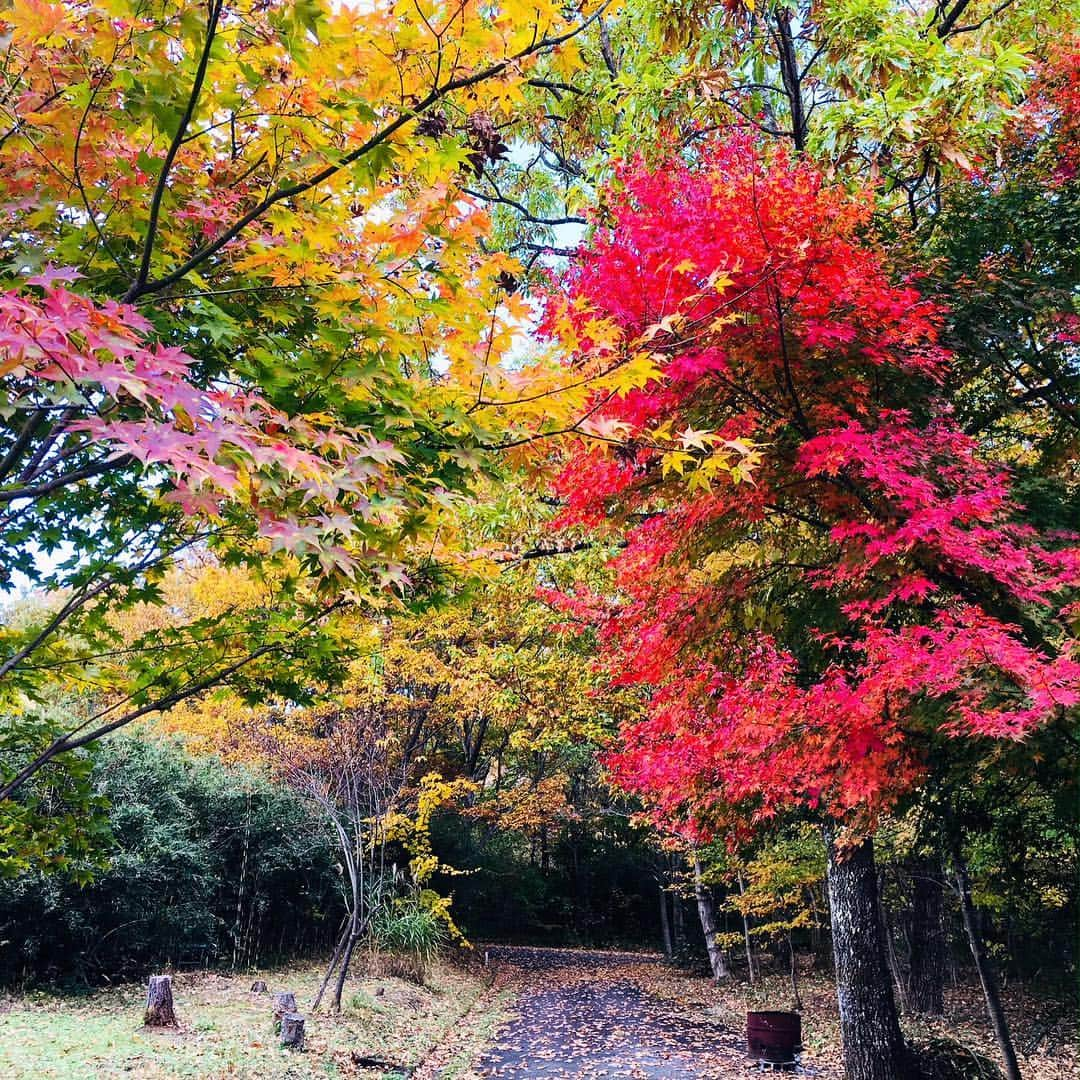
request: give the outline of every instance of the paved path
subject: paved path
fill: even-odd
[[[590,1078],[655,1078],[659,1080],[729,1080],[747,1075],[741,1038],[704,1014],[700,1018],[681,1015],[673,1004],[651,994],[647,989],[649,968],[659,961],[648,954],[627,954],[535,949],[492,949],[492,960],[518,978],[521,986],[514,1017],[499,1033],[494,1046],[481,1059],[477,1072],[483,1077]]]

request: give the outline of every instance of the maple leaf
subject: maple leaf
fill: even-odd
[[[705,431],[696,431],[689,425],[686,429],[679,433],[679,438],[685,450],[696,449],[707,450],[709,445],[713,438],[712,433]]]
[[[1019,623],[1026,604],[1054,613],[1080,581],[1080,554],[1074,542],[1016,524],[1010,478],[946,411],[921,421],[906,403],[947,378],[950,356],[936,343],[941,311],[890,279],[882,254],[862,231],[870,203],[831,184],[808,163],[761,155],[747,135],[704,148],[693,164],[627,165],[607,203],[612,221],[564,278],[569,327],[602,318],[621,329],[623,347],[700,326],[657,353],[658,374],[626,395],[602,400],[591,422],[661,446],[676,433],[677,448],[657,454],[661,479],[687,475],[658,501],[655,470],[577,447],[554,484],[566,504],[561,524],[608,532],[622,522],[624,545],[611,563],[618,604],[566,595],[551,600],[598,629],[602,665],[615,685],[643,687],[649,697],[645,716],[625,725],[606,763],[616,783],[645,800],[664,829],[703,832],[773,819],[784,809],[802,803],[864,824],[920,782],[924,767],[907,731],[924,725],[949,736],[1017,740],[1080,700],[1080,674],[1071,640],[1051,649],[1034,648],[997,613],[1004,596]],[[812,664],[784,637],[791,612],[773,601],[822,590],[837,600],[840,614],[826,619],[811,602],[796,624],[827,647],[829,655]],[[686,263],[735,294],[724,311],[666,269]],[[570,335],[570,347],[587,352],[593,345],[585,333]],[[970,599],[991,581],[984,608]]]

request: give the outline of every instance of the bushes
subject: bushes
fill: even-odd
[[[449,940],[449,932],[445,923],[433,909],[424,903],[423,894],[410,894],[396,899],[388,899],[375,908],[369,931],[370,946],[376,953],[387,954],[384,962],[389,964],[393,973],[421,985],[425,982],[429,969]]]
[[[327,945],[339,926],[341,907],[334,853],[301,799],[248,769],[226,766],[214,758],[190,758],[177,743],[120,738],[102,744],[94,764],[93,784],[108,803],[107,863],[84,888],[69,878],[33,871],[0,884],[0,980],[8,984],[79,981],[90,984],[142,976],[152,967],[264,963]]]
[[[909,1046],[918,1080],[1002,1080],[1002,1073],[994,1062],[960,1043],[946,1038],[936,1037]]]

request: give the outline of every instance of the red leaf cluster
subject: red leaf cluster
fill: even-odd
[[[610,221],[552,299],[550,326],[569,317],[588,348],[589,320],[611,320],[619,338],[603,345],[611,359],[645,339],[651,342],[661,374],[642,388],[596,403],[595,420],[623,433],[622,446],[584,439],[572,449],[555,486],[565,505],[560,526],[594,532],[622,529],[627,545],[613,561],[614,595],[549,593],[549,600],[598,629],[603,662],[615,682],[643,687],[649,701],[645,719],[625,727],[607,765],[619,784],[644,796],[668,826],[700,831],[774,814],[793,804],[820,805],[838,816],[870,817],[917,783],[936,735],[1018,739],[1080,701],[1080,668],[1060,609],[1080,580],[1080,556],[1073,537],[1040,535],[1023,521],[1006,473],[953,421],[946,403],[951,358],[937,341],[942,312],[909,285],[894,283],[880,247],[869,236],[870,199],[838,189],[810,165],[760,153],[749,138],[739,137],[705,148],[695,162],[624,166],[608,199]],[[749,485],[724,478],[699,486],[663,468],[663,432],[679,432],[694,466],[718,446],[756,447],[760,456]]]

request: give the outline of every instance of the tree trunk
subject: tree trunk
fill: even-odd
[[[351,919],[345,926],[339,938],[333,954],[313,1003],[312,1010],[317,1011],[319,1007],[351,934]]]
[[[885,883],[885,875],[883,871],[878,871],[878,892],[879,914],[886,951],[886,958],[901,1012],[908,1012],[907,981],[896,953],[895,944],[895,936],[884,901]]]
[[[671,923],[669,913],[669,898],[668,893],[662,884],[659,887],[660,920],[661,925],[663,948],[666,957],[671,958],[673,954]]]
[[[305,1020],[303,1016],[294,1012],[284,1013],[281,1019],[280,1039],[282,1046],[294,1049],[299,1049],[303,1047],[305,1031]]]
[[[340,1013],[343,990],[354,949],[360,935],[361,921],[362,882],[364,873],[363,852],[359,845],[356,850],[350,846],[348,837],[342,829],[340,835],[350,880],[352,900],[349,916],[348,937],[342,957],[335,986],[332,1008],[335,1013]],[[396,880],[396,864],[393,874]]]
[[[342,1006],[342,997],[344,987],[355,946],[360,936],[357,932],[351,932],[340,966],[334,992],[332,1007],[335,1013],[340,1013]]]
[[[797,964],[792,932],[789,926],[787,934],[787,943],[789,955],[790,967],[790,982],[792,990],[793,1000],[793,1008],[797,1011],[801,1011],[803,1007],[801,996],[798,985],[798,981]]]
[[[297,1009],[297,1004],[294,992],[283,991],[281,992],[275,992],[272,999],[273,1005],[273,1013],[275,1021],[279,1023],[283,1015],[289,1013],[295,1013]]]
[[[684,921],[684,913],[683,898],[679,892],[673,892],[672,897],[673,929],[673,941],[674,951],[677,955],[685,956],[687,945]]]
[[[913,860],[909,868],[912,884],[908,937],[910,952],[907,986],[907,1000],[912,1011],[938,1016],[943,1015],[944,1009],[943,991],[947,957],[946,938],[943,917],[943,889],[940,864],[934,859],[922,857]]]
[[[726,954],[717,941],[717,931],[715,907],[711,890],[703,883],[700,860],[694,855],[694,887],[698,911],[714,981],[719,981],[729,976]]]
[[[910,1074],[906,1067],[907,1054],[900,1029],[886,958],[880,919],[872,841],[868,838],[852,850],[838,851],[833,835],[827,833],[827,876],[841,1031],[847,1080],[904,1080]]]
[[[170,976],[150,976],[144,1015],[144,1025],[154,1027],[177,1027],[178,1023],[174,1010]]]
[[[952,855],[964,926],[983,992],[987,1009],[1002,1058],[1008,1080],[1021,1080],[1021,1075],[1006,1016],[1001,1004],[993,968],[987,955],[977,923],[975,909],[971,898],[969,876],[959,841],[954,836],[951,842]]]
[[[751,936],[749,919],[746,913],[742,911],[741,916],[742,921],[745,951],[748,967],[748,978],[752,985],[756,980],[756,968]],[[745,889],[744,882],[740,872],[737,879],[740,896],[744,895]]]

